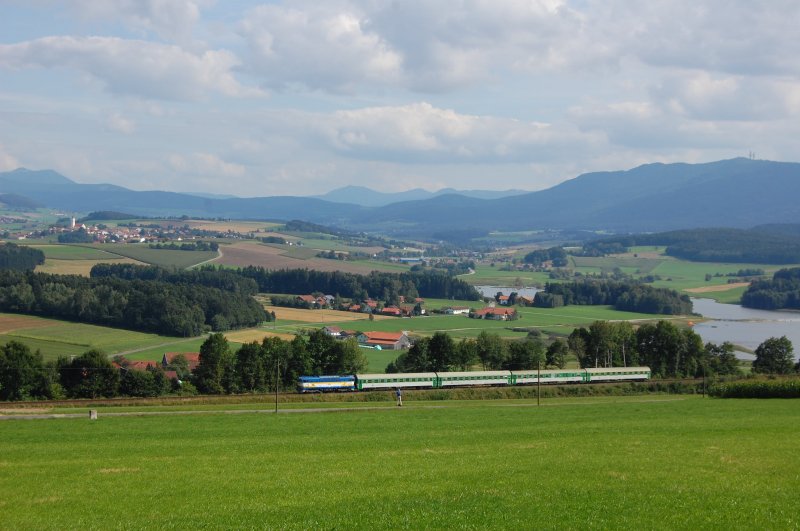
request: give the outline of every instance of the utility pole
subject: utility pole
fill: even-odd
[[[537,364],[537,407],[540,406],[540,400],[541,392],[540,394],[541,374],[541,360],[539,360]]]
[[[703,372],[702,393],[702,397],[705,398],[706,392],[706,372],[705,361],[702,365]]]
[[[275,412],[277,415],[278,411],[278,398],[279,376],[279,359],[280,358],[276,357],[276,364],[275,387]]]

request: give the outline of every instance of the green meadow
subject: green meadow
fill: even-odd
[[[175,267],[181,269],[187,268],[218,257],[218,253],[210,251],[185,251],[165,249],[153,249],[148,246],[141,246],[134,244],[122,244],[105,247],[108,251],[120,256],[131,258],[149,264],[167,267]]]
[[[404,406],[272,414],[199,413],[183,415],[113,417],[102,411],[99,419],[9,420],[0,422],[3,450],[0,460],[0,511],[3,529],[152,528],[410,529],[431,528],[499,529],[572,528],[680,529],[791,529],[800,526],[797,498],[800,487],[800,457],[793,449],[800,434],[800,409],[796,400],[732,400],[650,396],[613,400],[575,399],[537,406],[529,401],[444,402],[440,407],[410,402]]]
[[[549,274],[542,272],[520,271],[500,271],[501,264],[494,267],[487,265],[477,265],[474,273],[461,275],[458,277],[468,283],[474,285],[518,286],[516,287],[531,286],[542,286],[549,281]]]
[[[172,337],[93,325],[27,316],[23,318],[38,323],[36,327],[14,329],[0,335],[0,343],[4,344],[14,339],[27,345],[33,350],[39,350],[45,360],[52,360],[62,356],[80,355],[91,349],[98,349],[110,355],[120,354],[147,348],[155,350],[162,349],[158,359],[164,351],[175,350],[187,350],[183,344],[185,338]],[[14,314],[0,314],[12,318],[21,317]],[[157,359],[145,357],[130,356],[134,359]]]
[[[119,259],[119,255],[94,247],[87,247],[76,245],[67,245],[56,244],[52,245],[30,245],[31,248],[38,249],[44,253],[46,259],[69,260],[92,260]]]
[[[587,326],[598,320],[621,320],[652,321],[660,319],[668,319],[673,316],[664,316],[616,311],[610,306],[582,306],[573,305],[553,309],[549,308],[516,307],[521,317],[513,321],[501,321],[469,318],[465,315],[441,315],[435,314],[410,318],[398,318],[340,322],[283,324],[280,320],[275,324],[276,331],[292,333],[298,330],[334,325],[347,329],[354,329],[359,331],[408,332],[413,335],[429,336],[438,331],[448,332],[453,338],[475,337],[482,331],[486,330],[509,338],[526,336],[527,329],[534,328],[544,333],[567,335],[576,327]],[[483,303],[475,301],[449,301],[457,305],[470,306],[476,308],[484,307]],[[426,307],[438,307],[441,300],[426,301]],[[513,328],[524,329],[514,332]],[[272,329],[271,323],[267,328]]]

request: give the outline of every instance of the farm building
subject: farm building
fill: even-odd
[[[329,336],[336,338],[340,338],[342,334],[342,330],[340,327],[336,326],[327,326],[322,329],[324,333],[328,335]]]
[[[469,314],[469,318],[495,320],[515,320],[520,318],[515,308],[506,308],[488,307],[479,310],[471,311]]]
[[[153,369],[158,366],[158,362],[154,361],[131,361],[126,364],[123,368],[130,370],[145,371],[149,368]]]
[[[199,364],[199,352],[169,352],[164,354],[161,364],[164,369],[171,365],[176,356],[181,355],[186,359],[188,365],[188,369],[193,372]]]
[[[371,347],[380,347],[381,349],[398,350],[409,348],[412,344],[406,332],[364,332],[357,337],[359,344]]]
[[[452,306],[454,307],[449,307],[442,310],[444,314],[451,315],[464,315],[469,314],[471,308],[463,306]]]

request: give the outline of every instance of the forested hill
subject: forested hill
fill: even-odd
[[[786,309],[800,310],[800,268],[791,268],[777,271],[771,280],[761,280],[753,282],[742,297],[742,306],[769,310]]]
[[[585,245],[584,252],[599,255],[620,252],[634,246],[666,246],[666,254],[678,258],[695,261],[746,263],[791,264],[800,263],[800,234],[795,235],[793,227],[800,227],[793,225],[781,225],[776,227],[764,226],[749,230],[735,229],[704,229],[682,230],[651,234],[642,234],[612,237],[594,241]]]
[[[550,229],[567,229],[612,230],[616,232],[648,232],[705,227],[722,227],[745,228],[766,223],[794,223],[800,216],[800,164],[753,160],[741,158],[704,164],[649,164],[626,171],[588,173],[546,190],[495,200],[484,200],[448,195],[425,201],[400,203],[384,207],[373,220],[374,226],[415,222],[421,225],[466,229],[478,227],[503,230]]]
[[[81,211],[120,210],[145,215],[193,215],[282,220],[296,219],[301,211],[305,221],[355,230],[380,231],[428,237],[438,232],[455,229],[504,230],[557,229],[612,230],[618,232],[649,232],[704,227],[746,228],[762,224],[795,223],[800,217],[800,164],[739,158],[703,164],[649,164],[629,170],[585,174],[546,190],[501,198],[482,199],[455,194],[440,195],[431,199],[396,203],[380,207],[367,207],[306,197],[206,198],[193,195],[156,191],[138,192],[111,185],[78,184],[54,172],[36,172],[22,169],[0,174],[0,190],[25,196],[50,207]],[[492,176],[492,183],[501,188],[509,185],[499,176]]]

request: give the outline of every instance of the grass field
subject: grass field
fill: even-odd
[[[190,220],[182,224],[187,224],[190,228],[203,230],[224,232],[229,231],[245,234],[252,232],[267,232],[281,225],[277,223],[267,222],[233,221],[218,221],[196,220]]]
[[[45,360],[55,359],[60,356],[80,355],[94,347],[110,355],[148,348],[157,348],[157,345],[164,345],[180,342],[184,339],[112,328],[13,314],[0,314],[0,343],[16,340],[28,345],[33,350],[40,350]],[[187,350],[185,349],[165,346],[162,352],[172,350]]]
[[[68,275],[79,275],[88,277],[93,266],[100,263],[107,264],[133,264],[146,265],[142,262],[128,258],[115,257],[111,259],[93,260],[68,259],[68,260],[47,259],[44,264],[36,267],[36,271],[46,273]]]
[[[499,266],[493,267],[486,265],[477,265],[473,274],[460,275],[458,278],[470,284],[475,285],[515,286],[519,287],[542,286],[549,281],[549,274],[540,272],[508,271],[500,271]]]
[[[0,458],[0,509],[5,529],[117,528],[448,529],[618,528],[635,529],[791,529],[800,526],[796,503],[800,485],[800,457],[792,450],[800,433],[800,409],[796,400],[703,400],[698,398],[642,397],[634,399],[560,401],[538,408],[527,402],[453,402],[331,412],[309,412],[277,415],[243,414],[207,414],[137,417],[102,417],[98,420],[0,421],[3,454]]]
[[[372,254],[379,253],[385,250],[386,248],[378,246],[372,246],[368,247],[364,246],[358,246],[348,245],[336,239],[325,239],[303,238],[302,241],[305,246],[313,249],[322,250],[329,250]]]
[[[142,246],[131,244],[121,244],[113,245],[109,244],[103,248],[118,255],[126,257],[149,264],[184,269],[212,259],[218,256],[217,252],[205,251],[184,251],[164,249],[153,249],[147,246]]]
[[[656,287],[668,288],[687,293],[693,296],[700,296],[687,290],[712,287],[720,290],[705,292],[702,296],[726,303],[738,303],[745,288],[738,285],[728,286],[728,281],[737,279],[726,275],[744,269],[762,269],[768,277],[779,269],[792,266],[783,266],[759,264],[746,264],[691,262],[666,256],[664,247],[632,247],[628,253],[603,257],[570,257],[570,269],[586,275],[610,274],[617,269],[636,278],[648,275],[661,277],[651,284]],[[500,271],[487,265],[478,265],[474,275],[463,275],[458,277],[473,285],[522,286],[541,286],[550,281],[548,273],[516,272]],[[706,280],[708,274],[710,279]]]
[[[410,267],[374,261],[341,261],[314,257],[318,251],[305,247],[288,246],[273,244],[262,244],[250,241],[246,241],[220,247],[221,256],[212,263],[219,265],[237,267],[243,267],[249,265],[260,266],[270,269],[283,269],[304,268],[323,271],[342,271],[352,273],[367,274],[371,271],[375,270],[395,272],[407,271]]]
[[[281,322],[287,320],[309,323],[345,323],[351,321],[363,321],[369,319],[369,315],[362,313],[344,311],[328,310],[311,310],[296,308],[288,308],[282,307],[270,306],[266,308],[276,314],[276,318]],[[392,317],[376,315],[374,320],[392,320]]]
[[[72,245],[30,245],[29,247],[40,250],[45,254],[46,260],[56,259],[57,260],[94,260],[117,259],[121,258],[117,255],[98,248]]]
[[[347,329],[356,329],[360,331],[380,331],[393,332],[406,331],[413,335],[429,336],[438,331],[447,331],[453,338],[475,337],[483,330],[495,332],[504,337],[517,338],[525,337],[526,331],[514,331],[510,328],[535,328],[547,334],[568,335],[575,327],[588,325],[597,320],[621,320],[652,321],[672,317],[616,311],[609,306],[568,306],[554,309],[516,307],[522,318],[515,321],[500,321],[477,319],[470,319],[464,315],[434,315],[406,318],[376,316],[374,321],[364,319],[362,314],[351,314],[363,318],[357,322],[353,322],[349,312],[324,311],[324,320],[321,312],[313,310],[296,310],[290,315],[296,323],[285,323],[279,314],[275,326],[269,324],[269,328],[279,332],[292,333],[305,328],[335,325]],[[459,305],[472,306],[480,309],[484,304],[473,301],[448,301]],[[339,321],[335,315],[343,314],[349,319]],[[277,312],[284,312],[289,309],[269,307]],[[442,300],[432,300],[433,307]]]

